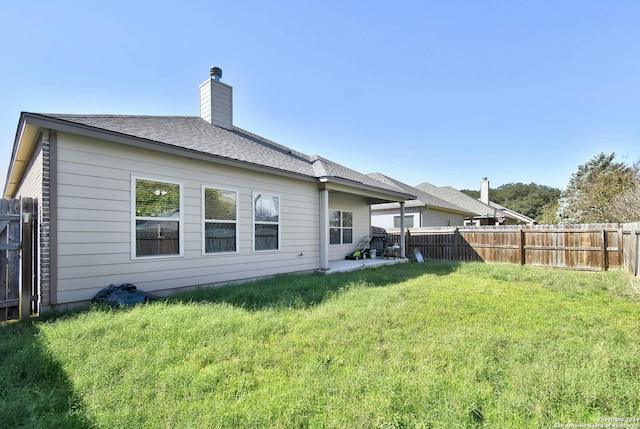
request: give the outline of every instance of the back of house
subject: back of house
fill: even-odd
[[[38,279],[40,304],[43,309],[64,307],[89,301],[99,290],[111,284],[132,283],[143,290],[162,295],[192,287],[234,283],[283,273],[328,270],[330,260],[342,259],[370,229],[370,204],[411,200],[414,196],[318,156],[309,156],[234,126],[232,88],[221,81],[221,70],[213,67],[211,75],[200,87],[200,116],[154,116],[21,113],[3,197],[7,198],[33,197],[40,201]]]

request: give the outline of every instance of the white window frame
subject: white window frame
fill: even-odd
[[[240,227],[239,220],[239,192],[233,189],[229,189],[214,185],[203,184],[201,190],[201,196],[202,236],[202,256],[208,256],[239,254],[239,231]],[[206,206],[205,193],[206,189],[210,189],[227,192],[231,192],[235,193],[236,211],[235,221],[207,219],[206,216]],[[227,223],[236,225],[235,244],[235,251],[206,252],[206,223]]]
[[[253,252],[259,253],[268,252],[276,252],[281,250],[282,246],[282,242],[281,238],[282,232],[282,212],[281,210],[282,200],[280,196],[274,193],[253,191],[252,194],[252,232],[251,230],[252,238],[252,246]],[[256,198],[260,196],[265,196],[278,198],[278,222],[256,221]],[[278,235],[277,237],[278,245],[276,249],[272,249],[256,250],[256,225],[278,225]]]
[[[183,183],[168,179],[159,177],[145,177],[132,175],[131,178],[131,252],[131,260],[139,260],[162,259],[183,257],[184,253],[184,187]],[[180,216],[178,220],[179,236],[178,247],[179,245],[179,252],[175,254],[149,255],[137,256],[136,252],[137,232],[137,220],[155,220],[171,222],[176,222],[176,218],[142,217],[136,216],[136,204],[137,200],[136,189],[136,185],[138,180],[161,182],[173,185],[178,185],[180,194],[179,205],[179,210]]]
[[[350,245],[354,244],[354,233],[355,229],[354,227],[355,219],[354,210],[349,210],[329,209],[329,220],[328,218],[329,226],[328,226],[330,233],[332,229],[339,229],[340,235],[340,243],[330,243],[330,245],[334,246],[347,244]],[[331,226],[331,212],[336,212],[340,213],[340,226]],[[351,213],[352,226],[348,227],[343,225],[343,213]],[[351,237],[351,243],[345,243],[343,239],[344,237],[344,229],[351,229],[352,234]]]

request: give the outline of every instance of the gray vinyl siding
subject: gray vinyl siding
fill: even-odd
[[[210,79],[200,86],[200,116],[204,119],[213,124],[228,129],[233,129],[232,106],[233,101],[232,92],[232,87],[221,82],[215,81],[214,79]]]
[[[400,216],[400,211],[398,207],[397,209],[379,209],[371,212],[371,225],[374,226],[387,229],[390,228],[395,228],[394,223],[394,219]],[[421,209],[417,207],[405,208],[405,217],[413,217],[413,226],[417,227],[421,226],[421,214],[420,216]]]
[[[464,221],[464,217],[463,215],[448,211],[435,209],[436,208],[429,208],[421,214],[423,217],[421,226],[425,227],[436,226],[459,226],[463,225]]]
[[[164,294],[176,288],[241,281],[282,273],[319,269],[319,226],[318,189],[315,183],[294,180],[191,159],[172,156],[124,145],[58,133],[58,215],[57,220],[58,252],[57,290],[59,304],[90,300],[100,289],[109,285],[129,282],[146,291]],[[131,177],[138,177],[182,183],[183,187],[184,256],[152,259],[133,259],[131,252]],[[239,201],[239,253],[202,255],[202,185],[238,190]],[[281,250],[272,252],[253,252],[252,191],[278,195],[281,200]]]
[[[405,209],[405,216],[414,216],[414,227],[445,226],[460,226],[464,224],[465,215],[432,207],[426,209],[410,208]],[[372,225],[383,228],[395,228],[394,223],[394,217],[399,216],[399,209],[381,209],[372,212],[371,221]]]

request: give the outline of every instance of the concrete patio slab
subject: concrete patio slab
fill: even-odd
[[[345,272],[385,265],[390,265],[409,262],[407,258],[397,258],[393,259],[378,258],[374,259],[346,260],[335,260],[329,262],[329,270],[324,272],[327,274],[331,274],[339,272]]]

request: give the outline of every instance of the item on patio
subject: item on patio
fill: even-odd
[[[113,284],[97,293],[92,300],[93,303],[103,303],[111,305],[121,305],[130,306],[156,299],[156,297],[144,291],[138,290],[136,286],[130,283],[123,283],[125,284],[117,285]]]
[[[385,251],[385,255],[386,259],[392,258],[395,259],[400,256],[400,247],[398,243],[397,242],[392,246],[390,246],[386,247]]]
[[[371,236],[364,236],[361,240],[357,246],[356,250],[344,257],[345,259],[352,260],[357,260],[362,258],[366,258],[370,251],[370,246]]]

